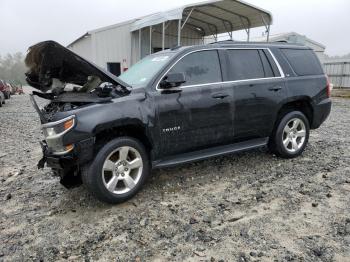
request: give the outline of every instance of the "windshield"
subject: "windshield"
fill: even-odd
[[[170,53],[164,53],[156,55],[151,55],[146,57],[138,62],[125,72],[119,76],[120,79],[128,84],[134,88],[143,87],[147,85],[150,81],[159,71],[169,60],[174,54],[169,52]]]

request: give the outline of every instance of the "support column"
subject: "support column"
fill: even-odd
[[[150,41],[149,46],[150,44],[149,54],[152,54],[152,26],[150,26],[150,34],[149,38],[150,36]]]
[[[267,42],[269,42],[270,34],[270,23],[268,26],[267,32],[268,30],[267,35]]]
[[[142,29],[139,29],[139,60],[141,60],[142,56],[142,50],[141,45],[142,41],[141,43],[142,32]]]
[[[162,50],[166,49],[165,48],[165,22],[163,22],[162,25]]]
[[[250,42],[250,28],[248,28],[247,35],[247,42]]]
[[[178,22],[178,41],[177,45],[180,46],[181,46],[181,19],[179,19]]]

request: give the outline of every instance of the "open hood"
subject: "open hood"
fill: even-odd
[[[25,59],[25,63],[30,70],[26,73],[28,84],[42,92],[53,91],[54,88],[61,84],[71,84],[84,87],[79,92],[87,92],[92,90],[89,86],[84,88],[88,82],[95,82],[95,87],[100,83],[109,83],[126,93],[130,93],[130,87],[124,82],[117,77],[103,69],[79,56],[56,42],[52,41],[45,41],[34,45],[29,48]]]

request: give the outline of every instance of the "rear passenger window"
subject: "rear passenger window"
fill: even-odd
[[[296,49],[281,49],[281,51],[284,55],[293,69],[296,74],[300,76],[313,75],[318,75],[323,74],[323,70],[318,59],[312,50]]]
[[[231,81],[238,80],[265,78],[265,74],[262,62],[258,50],[241,50],[238,49],[234,50],[227,50],[229,60],[231,66],[229,74],[229,78]]]
[[[209,83],[222,82],[222,77],[220,64],[218,54],[216,50],[212,50],[208,51],[201,51],[190,54],[186,56],[177,63],[170,71],[170,73],[185,73],[186,77],[186,82],[182,85],[186,86],[191,85],[205,84]]]
[[[273,70],[269,61],[267,57],[266,56],[265,52],[263,50],[259,50],[259,55],[260,53],[261,60],[263,64],[264,69],[265,77],[273,77],[275,76],[273,72]]]

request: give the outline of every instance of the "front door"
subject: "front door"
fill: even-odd
[[[160,137],[160,146],[163,157],[197,150],[209,147],[225,144],[232,138],[233,132],[232,97],[231,91],[226,93],[222,86],[222,75],[220,67],[220,60],[217,50],[211,50],[207,51],[198,51],[191,53],[184,57],[172,67],[169,73],[184,73],[186,77],[186,82],[179,87],[180,92],[173,92],[170,90],[159,90],[155,98],[157,106]]]

